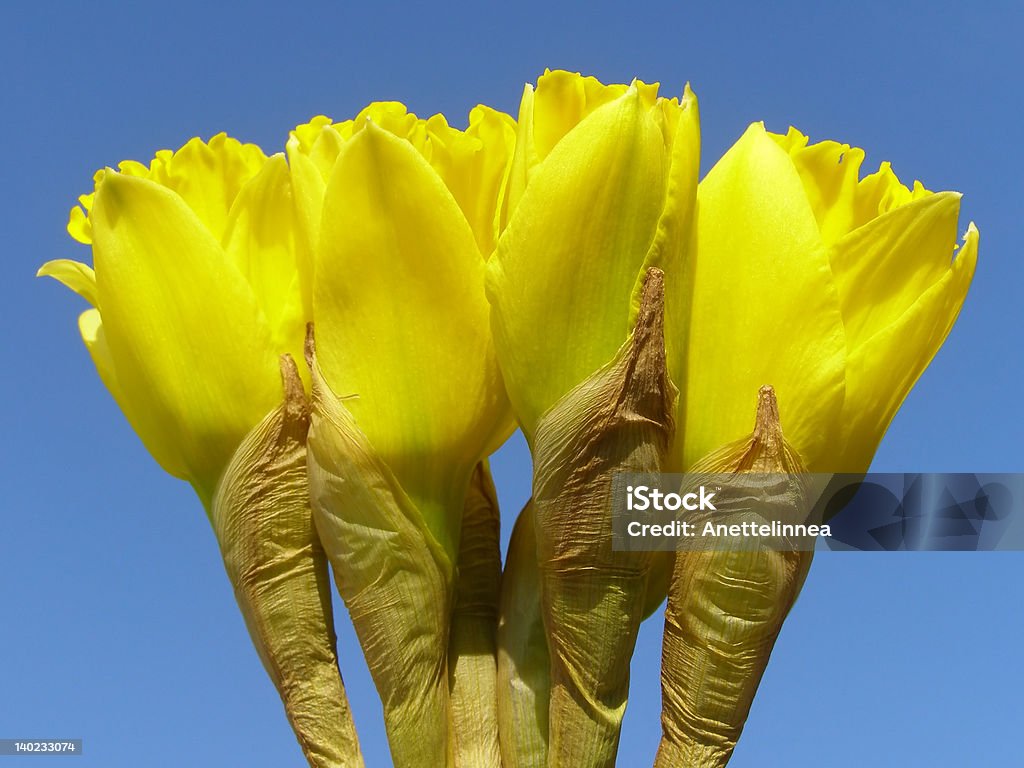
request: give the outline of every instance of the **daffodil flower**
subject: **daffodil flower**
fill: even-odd
[[[786,445],[810,472],[865,472],[895,412],[948,335],[962,305],[975,270],[979,234],[971,223],[959,251],[956,244],[960,194],[903,186],[886,162],[876,173],[860,178],[863,150],[831,141],[814,144],[793,128],[785,135],[768,134],[761,124],[753,124],[701,182],[698,193],[698,243],[692,273],[692,298],[679,418],[685,422],[674,459],[687,470],[710,462],[749,433],[751,393],[770,383],[785,427]],[[713,557],[677,556],[666,621],[666,664],[681,673],[675,680],[663,669],[665,710],[687,715],[665,719],[662,753],[665,766],[682,760],[707,768],[726,765],[779,631],[811,564],[811,553],[789,553],[782,568],[764,564],[779,552],[729,560],[715,552]],[[706,677],[707,694],[695,698],[690,672],[700,667]]]
[[[699,163],[699,123],[696,100],[687,87],[682,100],[658,98],[656,84],[603,85],[594,79],[560,71],[547,73],[522,96],[516,150],[504,212],[507,224],[488,267],[487,283],[495,341],[510,399],[534,454],[534,499],[520,528],[535,530],[536,553],[518,538],[506,566],[502,591],[528,590],[536,557],[544,630],[550,650],[550,679],[533,667],[546,659],[535,643],[536,622],[522,612],[501,616],[499,670],[503,758],[507,765],[537,765],[547,750],[550,764],[607,765],[614,760],[628,685],[628,663],[651,583],[663,581],[668,558],[610,552],[610,526],[604,526],[612,472],[629,468],[658,471],[666,457],[674,419],[674,388],[665,376],[679,372],[684,345],[651,329],[682,322],[686,306],[685,282],[679,272],[693,246],[692,227]],[[550,706],[547,744],[539,743],[535,729],[523,726],[522,716],[534,696]],[[653,387],[640,401],[631,401],[645,382]],[[645,315],[640,311],[645,284],[650,292]],[[530,608],[503,596],[505,608]]]
[[[969,224],[963,248],[956,252],[959,193],[927,191],[919,182],[912,189],[901,184],[888,164],[861,180],[862,150],[831,141],[808,145],[808,139],[794,129],[785,135],[768,134],[761,124],[753,124],[701,182],[698,195],[697,238],[685,372],[681,382],[680,418],[685,421],[678,461],[685,467],[749,430],[749,396],[765,383],[774,386],[789,439],[810,472],[865,472],[879,443],[900,404],[946,338],[960,310],[976,266],[978,230]]]
[[[458,619],[473,616],[456,610],[456,572],[465,509],[480,511],[480,495],[489,483],[482,461],[510,434],[513,424],[489,330],[489,309],[483,290],[485,264],[500,227],[499,211],[514,135],[512,119],[481,106],[472,111],[466,132],[451,129],[440,115],[423,121],[393,102],[372,105],[353,121],[335,124],[322,116],[295,130],[289,142],[289,155],[307,241],[313,243],[311,302],[316,325],[312,425],[309,439],[311,494],[318,527],[383,703],[394,763],[405,766],[497,765],[498,753],[493,701],[487,704],[491,727],[481,729],[475,692],[462,676],[479,674],[480,690],[494,689],[493,621],[484,643],[476,643],[477,663],[458,657],[463,632],[475,633]],[[497,559],[496,537],[493,546],[466,549],[467,556]],[[459,561],[459,573],[473,574],[476,563]],[[482,531],[498,532],[484,520]],[[450,640],[457,657],[448,658]]]
[[[50,261],[39,270],[79,293],[93,306],[78,319],[81,334],[100,376],[149,451],[167,472],[191,483],[207,510],[241,609],[257,649],[284,702],[287,713],[306,756],[316,766],[355,766],[363,764],[337,664],[326,560],[315,533],[306,492],[305,443],[308,415],[300,374],[293,361],[301,358],[305,322],[295,259],[295,216],[285,156],[266,157],[260,148],[220,135],[205,143],[195,138],[176,152],[160,151],[149,166],[129,161],[95,174],[95,192],[83,196],[71,213],[68,229],[73,238],[92,247],[94,268],[71,260]]]

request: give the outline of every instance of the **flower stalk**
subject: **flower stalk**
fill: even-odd
[[[501,576],[500,523],[497,496],[487,462],[483,461],[477,466],[471,479],[462,521],[454,604],[448,654],[449,686],[456,765],[462,768],[501,768],[502,764],[499,750],[496,675],[496,640],[499,588]]]
[[[551,665],[540,604],[537,597],[540,593],[534,506],[531,498],[520,513],[512,532],[504,571],[502,575],[498,632],[498,709],[501,755],[504,768],[543,768],[547,767],[548,741],[548,710],[551,685]]]

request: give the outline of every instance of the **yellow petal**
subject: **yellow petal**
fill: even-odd
[[[500,212],[500,231],[504,231],[525,190],[530,170],[538,161],[534,147],[533,136],[533,113],[535,90],[531,84],[525,84],[518,114],[514,150]]]
[[[834,245],[831,252],[831,263],[839,294],[849,348],[858,347],[863,341],[894,322],[934,283],[948,271],[956,242],[960,195],[951,192],[930,195],[884,214],[847,234]]]
[[[931,194],[917,182],[912,190],[904,186],[892,171],[889,163],[883,163],[878,172],[860,180],[859,174],[865,154],[863,150],[833,140],[810,144],[808,137],[791,127],[786,135],[768,134],[788,152],[801,178],[826,244],[830,244],[879,215]]]
[[[500,228],[499,209],[515,142],[515,123],[508,115],[481,105],[471,110],[468,130],[462,131],[451,127],[443,115],[437,114],[427,119],[420,119],[399,102],[374,102],[362,110],[355,119],[336,124],[322,116],[293,130],[289,143],[289,158],[301,177],[300,202],[308,206],[302,195],[314,199],[315,182],[304,178],[310,172],[306,166],[315,166],[323,179],[327,179],[345,144],[371,123],[377,127],[405,140],[425,158],[440,176],[460,206],[475,235],[480,252],[486,257],[492,252]],[[318,228],[318,218],[312,229]],[[307,158],[304,163],[297,158]]]
[[[50,276],[84,298],[95,308],[98,304],[95,274],[91,267],[83,263],[67,259],[58,259],[46,262],[38,270],[36,276]]]
[[[462,210],[474,233],[480,253],[487,259],[494,249],[499,232],[498,212],[515,142],[515,124],[510,116],[481,105],[471,110],[468,129],[464,133],[444,126],[447,130],[437,130],[427,121],[431,130],[432,148],[429,160],[443,180]]]
[[[293,359],[302,360],[306,323],[312,319],[311,306],[308,315],[303,308],[299,282],[311,281],[312,265],[299,263],[297,243],[298,233],[288,167],[283,155],[278,154],[271,158],[260,172],[242,188],[232,207],[223,241],[224,248],[228,258],[245,277],[269,325],[273,347],[279,353],[290,353]]]
[[[927,366],[947,336],[959,313],[975,271],[979,236],[978,230],[971,224],[965,237],[965,242],[952,264],[902,315],[851,350],[848,363],[846,404],[843,415],[843,454],[832,469],[840,471],[866,471],[877,447],[896,412],[913,385]]]
[[[671,137],[671,156],[664,208],[658,223],[656,235],[645,262],[644,269],[633,290],[630,324],[634,324],[639,306],[640,282],[647,267],[654,266],[666,272],[665,299],[666,326],[672,330],[665,338],[669,377],[674,381],[683,381],[690,309],[697,238],[694,224],[700,164],[700,122],[696,96],[687,84],[681,104],[662,99],[663,132]]]
[[[130,160],[120,162],[117,169],[122,175],[148,179],[177,192],[218,239],[222,236],[232,202],[243,185],[263,167],[266,157],[260,148],[253,144],[244,144],[222,133],[205,142],[198,138],[193,138],[177,151],[158,150],[149,166]],[[95,192],[79,196],[79,205],[71,209],[67,229],[73,238],[85,244],[91,244],[93,236],[90,215],[95,199]],[[109,169],[101,169],[93,176],[94,188],[98,190]]]
[[[78,323],[80,334],[101,379],[135,432],[142,437],[147,424],[144,404],[141,414],[137,408],[138,404],[124,395],[117,376],[116,367],[106,337],[100,313],[97,309],[88,309],[79,316]],[[186,477],[186,468],[181,462],[180,454],[164,441],[148,441],[145,445],[159,465],[175,477]]]
[[[620,97],[627,92],[628,86],[621,84],[604,85],[596,78],[562,70],[547,71],[538,79],[534,100],[532,128],[532,137],[537,160],[543,160],[566,134],[587,116],[601,106]]]
[[[69,220],[67,226],[67,230],[73,239],[84,244],[91,244],[92,240],[91,225],[88,219],[87,212],[91,208],[94,194],[90,193],[91,194],[79,196],[79,204],[71,208],[69,215]]]
[[[122,397],[117,379],[116,371],[104,333],[100,312],[96,309],[88,309],[79,316],[78,324],[80,333],[92,360],[102,381],[118,403],[123,409]]]
[[[531,434],[541,413],[613,356],[628,335],[633,288],[645,262],[662,211],[668,168],[663,136],[636,88],[596,110],[567,135],[535,170],[493,257],[488,264],[487,294],[492,304],[495,340],[512,404],[527,434]]]
[[[423,513],[435,536],[453,553],[468,475],[498,433],[507,432],[509,415],[488,329],[488,307],[482,291],[484,263],[466,220],[441,179],[410,144],[370,124],[350,141],[336,166],[326,191],[314,299],[320,363],[329,386],[341,397],[353,396],[345,403],[367,438]]]
[[[798,175],[785,151],[769,138],[760,124],[754,124],[714,167],[698,188],[698,235],[685,385],[681,385],[680,428],[684,435],[682,463],[685,468],[724,443],[740,438],[749,431],[749,395],[768,382],[774,386],[787,421],[787,434],[811,471],[817,471],[836,444],[843,399],[845,342],[836,291],[818,227]]]
[[[308,315],[312,308],[312,283],[314,279],[315,250],[318,242],[324,191],[326,187],[326,182],[315,162],[300,150],[294,131],[287,144],[287,155],[294,200],[297,234],[296,238],[297,260],[303,277],[301,286],[303,305]]]
[[[220,240],[225,230],[231,206],[241,188],[262,169],[267,159],[261,149],[253,144],[244,144],[222,133],[211,138],[208,143],[194,137],[176,152],[158,152],[150,167],[148,178],[176,192],[214,236]]]
[[[146,446],[168,472],[190,480],[207,502],[217,479],[242,438],[279,400],[278,365],[264,318],[247,283],[200,220],[178,195],[148,180],[109,172],[98,190],[91,214],[99,300],[103,310],[103,327],[123,397],[136,417],[135,427]]]

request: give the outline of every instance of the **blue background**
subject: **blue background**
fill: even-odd
[[[442,110],[457,124],[480,101],[514,113],[522,86],[548,67],[579,69],[608,81],[659,80],[670,94],[692,80],[701,102],[705,171],[754,119],[782,132],[791,122],[815,138],[836,138],[867,148],[869,165],[889,158],[903,178],[966,193],[960,229],[974,218],[982,233],[978,273],[960,321],[895,420],[873,466],[880,471],[1020,471],[1024,362],[1021,355],[1024,197],[1020,93],[1024,17],[1019,3],[878,3],[817,8],[808,4],[592,3],[389,3],[332,4],[68,3],[5,6],[0,19],[3,251],[3,507],[0,520],[0,737],[84,738],[83,766],[275,766],[303,764],[273,689],[249,644],[204,513],[186,485],[160,473],[103,389],[75,330],[82,302],[55,283],[32,278],[44,259],[89,255],[63,231],[68,210],[96,168],[223,131],[279,151],[290,128],[318,112],[348,118],[371,99],[400,99],[422,115]],[[1019,764],[1024,586],[1020,553],[975,554],[822,554],[782,633],[732,766],[989,766]],[[660,621],[647,622],[639,642],[619,764],[649,766],[658,740]],[[369,767],[388,765],[378,702],[341,610],[341,655]],[[507,528],[529,490],[529,455],[517,437],[493,460]]]

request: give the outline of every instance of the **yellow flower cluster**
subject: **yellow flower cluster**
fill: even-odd
[[[681,589],[699,575],[709,600],[717,588],[712,565],[610,553],[606,537],[610,475],[619,470],[686,471],[729,444],[775,456],[756,436],[785,432],[786,456],[810,472],[864,472],[899,406],[951,330],[974,274],[979,235],[972,223],[957,249],[959,194],[903,185],[887,164],[862,178],[863,150],[753,123],[701,180],[698,100],[688,86],[679,98],[659,97],[657,84],[606,85],[578,74],[551,70],[523,92],[518,119],[478,105],[461,131],[439,114],[423,120],[396,102],[377,102],[342,123],[320,115],[292,130],[283,152],[272,155],[222,134],[101,171],[71,212],[67,231],[92,249],[92,265],[61,258],[40,268],[89,302],[78,326],[98,373],[148,450],[166,471],[191,483],[207,510],[250,631],[311,766],[363,764],[336,665],[327,563],[351,614],[381,697],[396,766],[610,765],[614,762],[636,626],[669,593],[675,653],[684,659],[719,630],[688,639]],[[486,461],[518,425],[534,450],[534,499],[522,515],[499,589],[498,511]],[[670,721],[662,751],[696,765],[724,765],[732,749]],[[788,595],[765,621],[772,642],[805,573],[808,557],[787,572]],[[767,659],[752,669],[715,668],[749,699]],[[762,401],[754,443],[747,443],[759,390]]]

